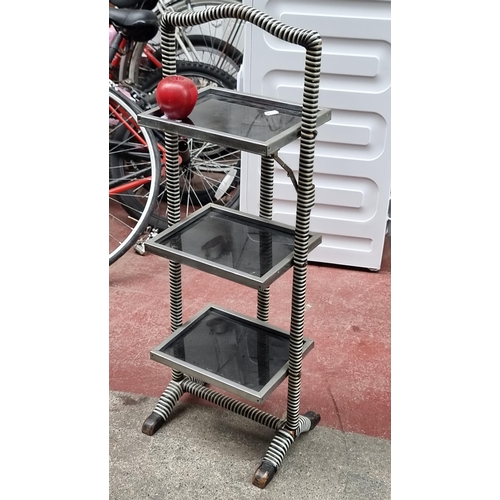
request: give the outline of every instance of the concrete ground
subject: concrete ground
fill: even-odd
[[[329,500],[388,500],[390,496],[390,441],[319,426],[298,438],[289,450],[279,471],[264,490],[252,485],[252,478],[274,434],[273,430],[231,412],[215,407],[206,407],[181,400],[174,409],[169,421],[151,437],[141,433],[142,422],[156,403],[156,399],[122,392],[110,391],[110,500],[181,500],[185,499],[238,500],[258,498],[274,499]]]

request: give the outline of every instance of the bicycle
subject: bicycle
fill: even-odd
[[[156,84],[161,77],[161,51],[157,24],[166,11],[194,10],[208,6],[228,2],[220,0],[114,0],[115,9],[110,6],[110,20],[117,20],[122,24],[126,14],[130,18],[130,26],[126,28],[133,32],[133,40],[129,37],[117,36],[114,26],[110,23],[110,37],[114,36],[114,59],[110,61],[110,78],[115,81],[125,81],[141,89],[146,78],[150,87],[155,83],[149,74],[156,71]],[[189,34],[183,29],[176,30],[176,40],[179,48],[177,55],[179,60],[204,63],[224,71],[235,77],[241,66],[243,53],[232,44],[237,43],[242,46],[242,29],[243,23],[239,21],[237,26],[232,26],[228,34],[228,27],[221,30],[221,26],[213,26],[209,33],[199,33]],[[231,2],[238,2],[241,0],[227,0]]]
[[[110,81],[110,265],[135,244],[137,252],[141,253],[142,240],[151,233],[168,227],[165,202],[166,178],[160,174],[164,169],[163,133],[138,127],[137,117],[139,113],[156,105],[154,87],[147,93],[125,82],[115,83]],[[217,146],[181,138],[179,164],[181,171],[181,196],[185,217],[205,204],[213,202],[238,209],[239,203],[239,151],[223,149]],[[206,64],[187,61],[177,61],[177,72],[194,80],[198,87],[212,85],[235,88],[236,80],[224,72]],[[154,19],[143,11],[129,18],[122,14],[113,17],[113,21],[120,36],[126,39],[143,36],[143,29],[134,28],[145,24],[140,19]],[[119,44],[110,42],[110,62],[114,59]],[[116,228],[118,220],[120,230],[127,233],[120,238],[111,234]],[[122,28],[119,21],[128,19]],[[120,207],[121,219],[116,215]]]

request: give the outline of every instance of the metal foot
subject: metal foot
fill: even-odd
[[[310,420],[311,422],[310,430],[314,429],[321,419],[321,415],[313,411],[307,411],[304,416]]]
[[[309,411],[303,416],[299,417],[299,428],[294,432],[285,428],[279,429],[270,444],[267,452],[263,459],[261,464],[254,474],[252,484],[262,489],[271,481],[278,469],[282,464],[284,458],[288,450],[295,440],[301,433],[310,431],[318,424],[321,418],[319,414],[313,411]]]
[[[265,488],[273,478],[276,472],[276,469],[272,463],[267,461],[263,461],[260,466],[256,471],[253,478],[252,483],[255,486],[261,489]]]
[[[140,255],[144,256],[146,254],[146,250],[145,243],[147,240],[151,239],[158,234],[158,229],[156,228],[151,228],[151,226],[148,226],[145,232],[138,241],[134,247],[135,251]]]
[[[175,405],[182,395],[184,393],[180,383],[172,380],[167,387],[160,398],[155,408],[148,418],[144,421],[142,429],[143,433],[151,436],[167,421]]]
[[[144,422],[142,428],[142,432],[147,435],[152,436],[158,430],[159,430],[165,421],[165,419],[157,413],[153,412]]]

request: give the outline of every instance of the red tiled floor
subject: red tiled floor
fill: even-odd
[[[315,347],[304,359],[302,377],[301,412],[313,410],[321,414],[321,425],[372,436],[390,439],[390,359],[391,305],[390,238],[387,238],[381,270],[377,272],[315,264],[309,265],[306,297],[305,336],[315,339]],[[149,254],[142,256],[130,251],[110,268],[109,277],[110,389],[157,397],[161,395],[170,379],[170,368],[149,359],[149,352],[170,334],[168,260]],[[250,316],[256,316],[256,291],[188,267],[182,266],[184,319],[188,319],[210,302]],[[285,329],[289,328],[292,271],[290,270],[271,286],[270,323]],[[259,408],[281,417],[286,413],[287,383],[283,382]],[[183,395],[201,404],[209,404],[188,395]]]

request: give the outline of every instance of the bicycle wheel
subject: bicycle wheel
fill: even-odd
[[[213,203],[235,209],[239,209],[240,160],[241,152],[232,148],[187,138],[185,147],[190,153],[190,162],[180,164],[180,182],[182,210],[184,217],[208,203]],[[199,89],[208,86],[221,87],[231,89],[236,89],[236,80],[225,72],[207,64],[177,60],[177,73],[194,81]],[[161,215],[155,219],[155,224],[161,229],[167,227],[163,215],[167,207],[164,203],[162,211],[154,210],[152,216]],[[160,185],[160,195],[162,192],[162,185]]]
[[[110,87],[109,92],[109,265],[113,264],[133,246],[147,227],[159,189],[160,173],[160,157],[156,139],[151,131],[137,124],[137,112],[141,110],[126,95]]]
[[[181,138],[182,145],[178,148],[184,152],[183,159],[179,166],[180,172],[180,185],[181,209],[182,217],[189,215],[208,203],[213,203],[239,209],[240,151],[218,145],[191,139]],[[199,89],[208,85],[235,87],[235,80],[223,72],[203,63],[194,63],[186,61],[177,61],[178,74],[191,78]],[[159,190],[153,210],[149,218],[149,225],[159,230],[163,230],[168,227],[167,216],[166,179],[162,174]],[[144,110],[156,106],[155,91],[156,85],[153,85],[153,91],[149,94],[143,94],[143,98],[139,100]],[[152,131],[159,148],[163,151],[164,137],[162,132]],[[135,198],[132,210],[140,210],[141,200]]]
[[[239,19],[229,18],[220,19],[199,25],[185,28],[184,30],[187,35],[204,35],[220,39],[239,50],[243,54],[244,37],[243,36],[245,21]],[[229,3],[242,4],[241,0],[176,0],[178,1],[159,0],[156,10],[161,13],[165,12],[168,7],[177,12],[189,11],[194,12],[219,5],[224,5]]]
[[[193,62],[201,62],[223,71],[235,79],[241,66],[243,55],[239,50],[220,39],[204,35],[194,35],[190,36],[184,35],[182,42],[183,46],[178,48],[177,56],[178,60]],[[150,80],[152,74],[161,73],[161,50],[159,42],[151,41],[147,43],[135,43],[129,62],[128,81],[135,86],[141,88],[145,87],[145,82]]]

